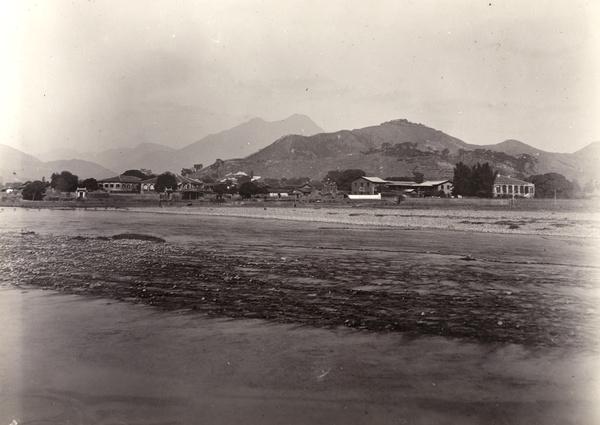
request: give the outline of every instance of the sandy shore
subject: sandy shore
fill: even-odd
[[[345,329],[333,330],[304,328],[253,321],[210,320],[194,316],[159,313],[147,307],[36,290],[0,289],[0,337],[0,423],[39,424],[116,424],[185,425],[193,423],[222,424],[408,424],[515,425],[524,424],[596,425],[600,419],[597,402],[600,388],[597,371],[598,353],[558,349],[533,350],[514,345],[484,345],[436,337],[408,339],[395,335],[378,335]]]
[[[0,300],[0,422],[96,424],[399,424],[568,424],[595,425],[600,422],[597,400],[600,396],[600,322],[596,239],[557,235],[425,230],[369,225],[370,215],[354,215],[358,210],[314,210],[325,218],[366,219],[365,224],[344,221],[324,222],[311,219],[312,210],[294,220],[282,210],[284,219],[256,219],[271,209],[223,207],[197,214],[199,208],[160,211],[12,210],[0,213]],[[144,233],[164,238],[166,242],[112,239],[120,233]],[[227,211],[247,214],[244,218],[227,215]]]
[[[279,220],[308,221],[315,222],[367,226],[390,227],[405,229],[432,229],[474,232],[545,235],[550,236],[589,237],[600,238],[600,213],[548,211],[528,211],[457,209],[393,209],[349,207],[345,208],[311,207],[247,207],[242,204],[211,207],[200,207],[128,208],[129,212],[151,212],[165,214],[222,216]]]

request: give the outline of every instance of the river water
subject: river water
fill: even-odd
[[[345,329],[319,329],[249,320],[212,319],[156,310],[150,307],[31,289],[0,287],[0,424],[45,424],[49,423],[74,424],[398,424],[600,424],[600,353],[594,348],[527,348],[512,344],[482,344],[438,337],[406,338],[400,334],[375,334]],[[452,232],[392,231],[377,229],[348,229],[340,224],[298,223],[225,217],[186,216],[120,211],[50,210],[16,210],[4,208],[0,213],[0,235],[5,232],[33,232],[47,234],[106,236],[129,232],[157,235],[177,244],[248,248],[275,250],[282,246],[309,249],[320,246],[342,246],[372,249],[428,251],[546,262],[581,266],[593,263],[594,241],[512,235],[464,235]]]

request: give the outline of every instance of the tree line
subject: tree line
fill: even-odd
[[[265,179],[264,183],[259,183],[246,176],[239,178],[235,186],[232,181],[221,182],[214,185],[212,189],[220,199],[226,194],[237,194],[247,198],[260,194],[268,193],[267,186],[300,186],[306,182],[320,187],[324,183],[334,183],[340,191],[350,191],[352,182],[368,174],[363,170],[355,169],[346,170],[330,170],[321,182],[313,182],[308,178],[272,179]],[[498,174],[487,162],[483,164],[477,163],[471,167],[459,161],[453,169],[453,196],[466,196],[486,198],[493,197],[494,182]],[[59,173],[53,173],[49,182],[44,179],[28,183],[24,188],[22,194],[25,200],[42,200],[45,192],[48,187],[64,192],[75,192],[79,186],[91,191],[99,190],[97,180],[93,178],[79,180],[78,176],[66,171]],[[575,182],[571,182],[558,172],[533,175],[523,180],[535,184],[536,190],[534,195],[538,198],[571,198],[583,191]],[[178,184],[177,180],[173,174],[167,172],[160,175],[148,175],[138,170],[127,170],[122,174],[139,178],[143,180],[156,177],[155,191],[162,192],[168,189],[177,190]],[[415,170],[412,176],[398,177],[386,177],[385,180],[413,181],[419,183],[424,180],[423,174]],[[214,179],[207,176],[201,180],[215,183]],[[595,187],[589,188],[585,186],[584,191],[588,192],[595,191]]]

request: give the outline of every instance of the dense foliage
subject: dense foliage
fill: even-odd
[[[217,184],[217,185],[213,186],[212,191],[217,195],[217,199],[223,199],[223,195],[228,194],[233,194],[237,193],[237,189],[232,183],[230,180],[225,181],[227,182]]]
[[[98,190],[98,184],[96,179],[92,178],[90,178],[83,180],[83,182],[81,183],[81,187],[85,187],[88,191],[94,191]]]
[[[139,170],[132,169],[124,172],[123,175],[136,177],[142,179],[140,180],[144,180],[148,179],[148,176],[146,174]]]
[[[343,171],[337,170],[332,170],[328,172],[326,176],[323,180],[323,182],[335,183],[338,190],[350,191],[352,182],[367,174],[362,170],[356,169],[348,169]]]
[[[246,181],[240,185],[238,190],[239,194],[242,198],[250,198],[255,195],[263,193],[268,193],[265,187],[254,182],[250,181]]]
[[[453,186],[452,195],[471,196],[490,198],[493,196],[493,187],[497,172],[494,172],[488,163],[480,164],[478,163],[472,167],[470,167],[462,162],[458,162],[454,169]]]
[[[22,192],[23,199],[37,201],[42,200],[46,188],[46,184],[41,181],[37,180],[27,184],[24,188]]]
[[[73,174],[68,171],[63,171],[59,174],[53,173],[51,177],[51,181],[50,185],[52,188],[60,190],[62,192],[73,192],[77,190],[78,182],[78,176]]]
[[[424,160],[428,158],[435,159],[446,162],[459,162],[470,164],[489,162],[495,164],[502,164],[515,170],[519,176],[523,177],[527,174],[532,172],[538,161],[534,156],[527,154],[511,155],[504,152],[485,149],[466,150],[461,148],[451,153],[449,149],[445,148],[440,151],[430,147],[420,147],[418,143],[405,142],[393,144],[387,142],[383,142],[380,148],[372,148],[362,153],[368,155],[377,153],[403,160],[415,159]]]
[[[168,189],[173,190],[177,190],[177,181],[174,175],[170,173],[163,173],[157,177],[157,180],[155,186],[155,191],[161,193]]]
[[[535,197],[540,198],[572,198],[577,190],[576,185],[568,180],[566,177],[558,173],[548,173],[544,174],[534,175],[527,178],[526,181],[530,182],[535,184]]]

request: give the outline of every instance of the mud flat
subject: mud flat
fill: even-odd
[[[311,220],[273,220],[194,214],[157,214],[149,211],[33,211],[0,212],[0,340],[0,423],[120,423],[179,424],[195,423],[328,424],[332,423],[599,424],[600,371],[600,297],[596,239],[581,237],[408,229]],[[112,238],[121,233],[145,233],[167,241]]]
[[[151,208],[132,208],[128,210],[167,214],[188,215],[224,216],[246,218],[258,218],[262,219],[345,224],[363,226],[389,227],[407,229],[427,229],[454,230],[464,232],[474,232],[547,235],[577,237],[593,237],[600,238],[600,213],[587,211],[513,210],[504,208],[500,210],[486,210],[466,208],[440,209],[367,208],[358,206],[350,207],[292,207],[290,203],[287,207],[258,206],[246,207],[243,203],[239,205],[225,204],[223,206],[192,208],[179,207]]]

